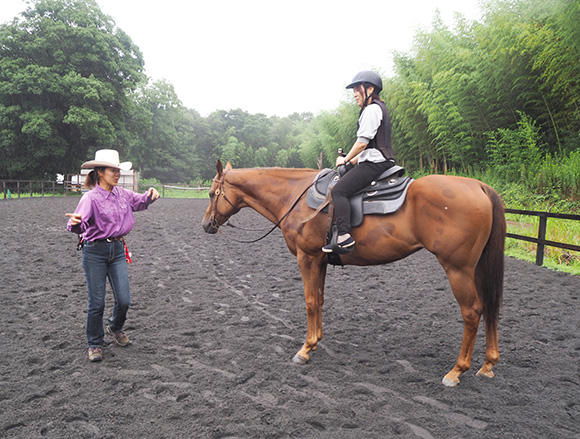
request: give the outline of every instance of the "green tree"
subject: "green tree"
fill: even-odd
[[[195,178],[192,172],[194,165],[194,153],[195,147],[192,130],[184,122],[185,113],[172,85],[165,81],[157,81],[137,91],[135,98],[140,116],[139,144],[134,147],[132,156],[144,177],[157,179],[166,182],[187,182]]]
[[[255,166],[260,167],[265,167],[272,166],[272,162],[268,149],[264,147],[261,147],[256,150],[254,159],[255,165]]]
[[[222,162],[225,163],[229,162],[235,167],[245,167],[242,163],[242,157],[245,152],[246,147],[243,143],[238,140],[235,136],[230,136],[226,145],[222,146],[221,149],[222,153],[221,158]]]
[[[527,114],[520,113],[520,120],[515,129],[499,129],[494,132],[487,133],[488,137],[487,149],[490,159],[490,164],[493,171],[503,182],[518,182],[526,184],[535,180],[534,176],[538,173],[542,160],[542,145],[540,145],[540,133],[537,125]]]
[[[324,167],[334,167],[338,149],[342,148],[344,152],[348,152],[353,145],[356,139],[356,133],[357,121],[360,109],[357,105],[351,102],[343,102],[334,112],[324,112],[307,125],[299,147],[299,155],[304,166],[314,168],[318,167],[317,161],[322,153]]]
[[[92,157],[95,150],[104,147],[116,147],[124,156],[129,153],[127,121],[133,107],[128,95],[144,77],[142,56],[139,50],[125,33],[116,27],[114,21],[102,12],[94,0],[34,0],[28,9],[10,23],[0,27],[0,177],[19,178],[41,177],[46,174],[76,172],[81,162]]]

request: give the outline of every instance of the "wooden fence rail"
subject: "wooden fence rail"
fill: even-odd
[[[32,196],[35,194],[40,194],[40,196],[53,196],[60,194],[71,192],[81,192],[82,186],[79,179],[73,180],[69,178],[61,183],[53,181],[31,180],[0,180],[0,184],[2,192],[2,199],[15,198],[20,198],[25,194]],[[200,192],[205,190],[209,190],[209,187],[204,187],[200,185],[196,187],[187,187],[172,185],[152,185],[159,188],[162,197],[165,197],[165,193],[166,189],[173,189],[180,190],[184,192],[189,191],[195,191]]]
[[[34,193],[39,193],[43,198],[45,195],[54,196],[58,193],[64,192],[63,185],[58,183],[55,181],[29,180],[0,180],[4,200],[5,199],[15,197],[19,198],[24,194],[28,194],[32,197]]]
[[[565,214],[541,212],[513,209],[505,209],[505,213],[535,216],[539,216],[539,221],[538,236],[537,238],[520,235],[517,234],[507,233],[507,237],[532,242],[537,244],[536,257],[536,265],[543,265],[545,245],[575,251],[580,251],[580,246],[570,244],[551,241],[545,239],[546,235],[547,223],[548,218],[554,218],[580,221],[580,215]]]

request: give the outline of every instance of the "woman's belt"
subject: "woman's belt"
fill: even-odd
[[[103,239],[97,239],[92,242],[110,242],[108,243],[114,242],[118,242],[123,241],[124,237],[122,236],[120,237],[115,237]]]

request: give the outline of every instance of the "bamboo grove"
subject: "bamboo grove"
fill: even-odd
[[[336,110],[317,114],[295,114],[280,118],[248,113],[240,109],[217,111],[206,117],[182,105],[170,82],[153,81],[144,74],[144,56],[126,33],[117,28],[112,18],[102,13],[94,0],[34,0],[22,15],[0,27],[0,178],[40,178],[57,173],[76,172],[80,163],[93,155],[96,148],[113,147],[138,165],[143,176],[167,182],[187,182],[211,179],[216,158],[231,161],[234,166],[332,167],[338,148],[348,149],[354,142],[358,109],[352,100],[342,102]],[[537,192],[557,192],[563,196],[577,199],[580,194],[580,23],[580,2],[573,0],[492,0],[482,3],[482,18],[474,22],[458,15],[450,28],[436,15],[430,29],[417,32],[409,52],[394,54],[394,74],[384,78],[383,96],[393,120],[393,145],[397,159],[413,174],[458,172],[498,181],[520,183]]]
[[[396,75],[388,80],[385,97],[392,111],[398,156],[410,167],[425,172],[446,172],[453,169],[458,172],[487,171],[503,181],[517,181],[541,191],[555,184],[565,185],[569,195],[577,196],[580,188],[580,137],[580,113],[578,105],[580,97],[580,27],[580,2],[567,0],[529,1],[492,1],[485,4],[482,22],[470,22],[459,18],[453,30],[448,29],[435,18],[432,31],[417,34],[411,54],[396,54]]]

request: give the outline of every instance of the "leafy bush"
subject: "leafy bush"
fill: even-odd
[[[539,128],[530,116],[518,111],[520,118],[515,129],[498,129],[493,132],[487,132],[488,141],[485,147],[490,161],[489,165],[500,179],[506,182],[521,182],[528,186],[533,181],[542,160],[541,148],[539,144],[540,135]]]
[[[563,198],[568,198],[572,201],[580,199],[580,151],[572,151],[569,156],[559,160],[549,155],[545,157],[536,175],[534,187],[538,192],[551,194]]]

